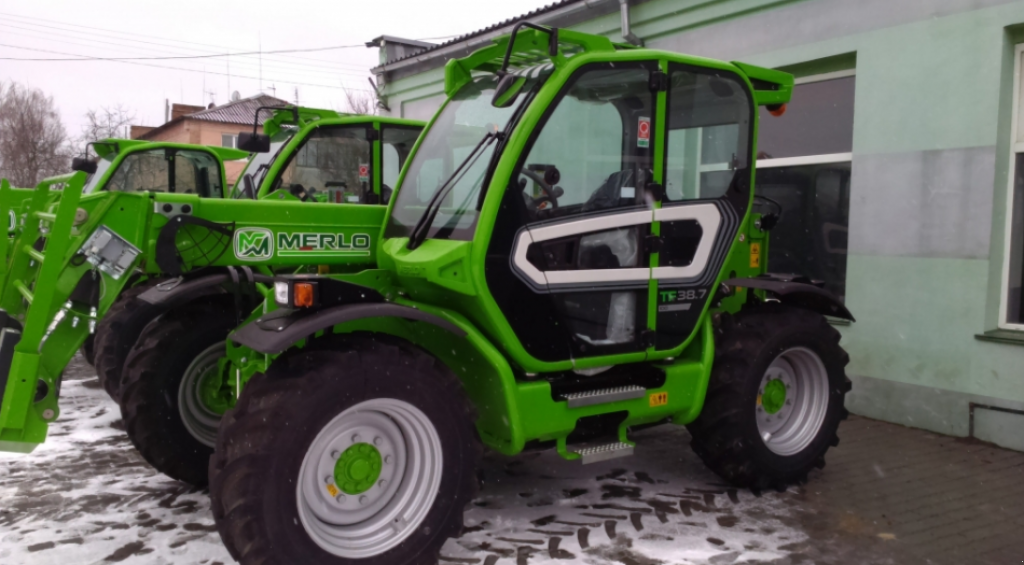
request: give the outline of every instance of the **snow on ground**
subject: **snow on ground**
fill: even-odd
[[[482,465],[483,489],[466,514],[467,533],[443,546],[441,562],[489,565],[557,563],[651,565],[743,563],[777,561],[808,540],[796,523],[791,493],[770,493],[760,497],[722,485],[689,450],[684,429],[663,427],[639,433],[636,457],[587,466],[563,461],[553,452],[531,453],[513,459],[489,454]],[[0,454],[0,563],[7,565],[90,564],[116,562],[128,564],[226,564],[232,562],[215,531],[207,494],[159,475],[142,460],[124,435],[117,406],[105,395],[95,378],[66,379],[62,393],[62,414],[46,443],[30,454]]]

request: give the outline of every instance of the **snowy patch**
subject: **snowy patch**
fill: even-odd
[[[760,497],[722,484],[689,450],[687,433],[681,428],[663,427],[639,433],[635,457],[586,466],[561,460],[554,452],[530,453],[512,459],[489,454],[483,462],[483,488],[465,514],[466,531],[460,538],[449,540],[441,552],[441,563],[541,565],[555,563],[652,565],[717,564],[773,561],[790,553],[786,549],[807,541],[807,535],[793,525],[791,493],[767,493]],[[43,565],[117,563],[154,565],[192,563],[208,565],[232,563],[215,530],[207,493],[156,474],[133,448],[122,429],[119,410],[99,386],[95,377],[64,382],[59,421],[51,427],[49,440],[32,454],[0,454],[0,563]]]

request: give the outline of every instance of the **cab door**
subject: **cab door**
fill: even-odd
[[[753,103],[745,83],[736,75],[730,72],[671,63],[666,66],[663,159],[664,189],[655,205],[653,229],[660,252],[651,257],[654,294],[651,298],[653,345],[656,350],[670,350],[683,344],[694,332],[707,303],[713,296],[714,286],[747,208],[750,196],[752,119]]]
[[[656,61],[583,65],[569,80],[536,126],[504,194],[489,245],[486,272],[488,287],[526,352],[541,361],[555,361],[624,353],[642,353],[647,349],[648,307],[650,288],[650,254],[647,247],[654,213],[647,187],[661,180],[654,168],[657,91],[652,89],[651,76],[660,70]]]

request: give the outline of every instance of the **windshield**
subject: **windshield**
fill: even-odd
[[[252,154],[248,163],[232,189],[231,198],[236,199],[256,199],[258,190],[270,167],[282,149],[298,130],[294,127],[284,128],[272,137],[269,152]]]
[[[497,80],[494,75],[475,78],[447,102],[426,134],[408,167],[386,230],[385,237],[407,237],[426,209],[427,204],[433,196],[462,164],[487,133],[495,133],[504,130],[515,113],[515,107],[499,108],[492,106],[491,101]],[[430,227],[427,237],[464,240],[471,240],[479,208],[479,195],[486,178],[493,153],[498,143],[490,143],[474,155],[455,179]],[[526,93],[533,88],[534,84],[526,84],[519,105],[525,104],[529,97]]]
[[[83,194],[90,194],[96,190],[101,180],[112,164],[114,158],[118,155],[114,153],[107,157],[100,158],[97,163],[97,171],[93,174],[88,175],[86,182],[83,188]]]

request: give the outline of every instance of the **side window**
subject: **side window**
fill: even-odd
[[[382,129],[381,140],[382,165],[381,178],[382,185],[381,190],[382,203],[387,204],[397,183],[400,172],[411,150],[419,136],[421,129],[416,128],[383,125]],[[423,186],[424,182],[418,185]]]
[[[129,154],[123,159],[107,185],[106,190],[124,192],[169,192],[170,186],[169,171],[172,163],[168,159],[168,152],[162,148],[157,150],[143,151]]]
[[[726,193],[737,171],[748,167],[747,151],[751,117],[748,98],[742,85],[733,77],[679,70],[671,72],[668,105],[669,121],[667,135],[665,188],[667,201],[672,202],[721,197]]]
[[[322,127],[311,132],[303,142],[302,146],[294,153],[274,184],[274,189],[285,189],[305,200],[339,203],[371,203],[375,201],[371,180],[371,144],[368,140],[365,127]]]
[[[221,197],[223,193],[223,185],[220,173],[220,165],[218,160],[206,152],[163,148],[133,153],[125,157],[105,188],[110,191],[133,192],[167,192],[187,194],[197,194],[204,197]]]
[[[776,118],[761,108],[755,193],[770,200],[757,199],[757,212],[781,212],[780,220],[772,232],[767,261],[769,269],[774,272],[801,274],[824,282],[826,288],[842,299],[845,295],[853,133],[855,78],[851,73],[837,78],[835,74],[799,78],[785,115]]]
[[[647,85],[650,70],[642,68],[592,70],[581,75],[557,103],[530,149],[518,179],[527,206],[534,219],[566,216],[635,205],[643,202],[641,193],[647,181],[651,181],[650,158],[654,99]]]

